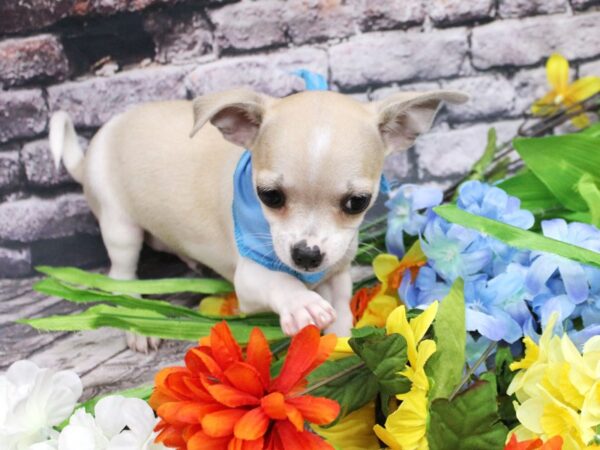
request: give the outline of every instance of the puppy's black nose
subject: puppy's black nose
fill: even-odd
[[[318,246],[308,247],[306,240],[303,240],[294,245],[291,252],[293,261],[297,266],[307,270],[316,268],[323,262],[324,255]]]

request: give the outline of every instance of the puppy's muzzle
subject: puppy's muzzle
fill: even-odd
[[[302,240],[294,245],[291,251],[292,259],[297,266],[305,270],[310,270],[319,267],[323,261],[325,254],[321,252],[320,248],[316,245],[312,247],[308,247],[306,240]]]

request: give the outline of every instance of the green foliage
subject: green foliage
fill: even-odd
[[[564,207],[572,211],[588,211],[588,205],[577,189],[580,179],[586,174],[592,176],[595,182],[600,182],[600,140],[596,136],[580,134],[523,139],[514,139],[514,146],[527,166],[540,180]]]
[[[505,425],[501,423],[496,402],[496,389],[493,383],[486,381],[479,381],[470,388],[457,396],[453,400],[439,399],[432,401],[430,409],[430,419],[427,431],[427,437],[430,450],[485,450],[503,449],[508,430]]]
[[[393,395],[409,391],[410,386],[410,381],[405,377],[398,374],[406,367],[407,357],[407,353],[406,342],[403,336],[396,334],[386,335],[384,330],[382,330],[370,327],[368,330],[362,331],[360,337],[352,337],[349,342],[353,350],[365,363],[367,367],[375,376],[380,388],[381,392],[388,395]]]
[[[562,209],[562,205],[541,180],[531,171],[526,171],[499,183],[498,187],[504,190],[510,195],[518,197],[521,201],[521,207],[528,210],[537,215],[550,210]]]
[[[497,136],[496,129],[492,127],[488,130],[486,147],[482,156],[476,161],[472,167],[470,174],[466,177],[465,181],[470,180],[483,180],[489,167],[492,163],[497,149]]]
[[[449,293],[441,302],[433,327],[436,338],[436,351],[432,356],[427,365],[427,372],[433,381],[429,395],[430,400],[449,397],[453,390],[460,384],[466,361],[466,332],[465,317],[464,284],[463,280],[459,278],[454,283]]]
[[[149,280],[116,280],[100,274],[87,272],[73,267],[60,267],[38,266],[36,270],[60,281],[69,284],[102,290],[108,292],[117,292],[125,294],[160,294],[188,292],[213,295],[233,292],[233,286],[228,281],[217,279],[184,278]]]
[[[376,376],[364,365],[360,366],[361,360],[358,356],[354,355],[349,357],[336,360],[328,360],[309,375],[308,380],[309,386],[318,383],[323,380],[335,376],[344,371],[354,368],[357,368],[347,375],[333,380],[311,392],[311,395],[326,397],[335,400],[340,404],[341,408],[339,419],[360,408],[376,398],[378,391],[378,384]],[[329,426],[333,426],[337,421]]]
[[[586,203],[591,216],[591,223],[596,226],[600,226],[600,191],[598,188],[596,180],[590,174],[586,173],[580,179],[577,185],[577,190]]]
[[[497,221],[480,216],[474,215],[460,209],[455,205],[445,205],[434,208],[435,212],[447,221],[467,227],[489,235],[506,243],[516,248],[548,252],[586,264],[600,267],[600,254],[596,252],[553,239],[534,232],[525,230]]]
[[[514,396],[507,395],[507,390],[515,375],[515,372],[511,371],[509,367],[514,360],[510,347],[506,346],[502,346],[497,349],[495,360],[495,375],[497,382],[498,399],[500,416],[503,422],[512,428],[516,424],[517,420],[515,410],[513,404]]]
[[[155,311],[137,308],[115,307],[107,305],[96,305],[79,314],[22,320],[18,322],[27,324],[37,329],[49,331],[73,331],[97,329],[103,327],[111,327],[133,332],[143,335],[171,339],[197,341],[200,337],[209,335],[210,330],[218,321],[205,318],[196,318],[168,317]],[[285,337],[278,325],[265,326],[262,319],[253,320],[251,316],[244,320],[232,321],[229,325],[235,338],[242,344],[247,343],[252,329],[256,326],[260,326],[267,339],[271,341],[281,339]]]

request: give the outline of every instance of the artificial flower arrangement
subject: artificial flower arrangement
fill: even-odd
[[[81,303],[99,303],[78,314],[23,321],[42,330],[82,330],[110,326],[148,335],[199,342],[188,351],[181,366],[165,368],[156,375],[156,384],[77,404],[82,391],[80,379],[73,372],[42,369],[27,361],[16,362],[0,379],[0,448],[41,450],[102,449],[277,450],[322,449],[360,450],[551,449],[600,449],[600,229],[600,125],[590,125],[589,113],[599,110],[600,77],[587,77],[568,84],[568,61],[554,54],[546,64],[552,91],[532,107],[534,115],[550,115],[540,123],[522,131],[524,135],[545,133],[547,125],[570,120],[584,131],[549,137],[516,138],[511,146],[498,146],[492,129],[485,152],[461,185],[444,192],[431,187],[399,186],[387,202],[388,216],[364,225],[357,261],[373,265],[374,277],[358,283],[351,303],[356,325],[350,338],[323,337],[315,327],[307,327],[291,340],[282,335],[275,315],[237,316],[231,286],[222,280],[192,279],[118,281],[72,268],[40,268],[48,277],[35,285],[39,291]],[[137,295],[193,292],[208,295],[197,311]],[[511,157],[513,146],[520,158]]]

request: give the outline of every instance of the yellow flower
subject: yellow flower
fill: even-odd
[[[567,335],[560,337],[552,334],[558,316],[554,313],[540,339],[539,346],[529,339],[525,339],[526,350],[524,359],[511,365],[512,369],[518,371],[507,392],[516,394],[518,401],[514,403],[517,417],[526,431],[545,440],[554,436],[563,437],[563,450],[578,450],[593,447],[596,426],[600,425],[600,336],[590,339],[585,345],[581,354]]]
[[[412,382],[410,391],[405,394],[398,395],[397,398],[402,401],[398,409],[388,416],[384,428],[378,425],[374,426],[374,431],[381,440],[393,450],[427,450],[426,430],[428,414],[428,397],[429,383],[425,370],[426,363],[436,350],[436,345],[434,341],[429,339],[423,340],[425,334],[431,325],[436,315],[438,308],[438,302],[434,302],[418,316],[408,321],[406,313],[406,306],[400,306],[393,311],[388,318],[386,326],[388,334],[397,333],[403,336],[407,343],[408,364],[401,373]]]
[[[405,338],[407,345],[408,362],[414,369],[417,365],[417,345],[421,340],[433,322],[437,313],[439,303],[435,301],[419,315],[409,321],[407,320],[406,309],[404,305],[398,307],[388,317],[386,324],[387,333],[390,334],[396,333],[401,335]]]
[[[353,412],[346,416],[335,425],[329,428],[325,428],[313,426],[313,430],[318,434],[327,440],[328,443],[341,450],[379,450],[380,446],[378,441],[372,431],[375,424],[375,403],[371,402],[360,409]]]
[[[406,270],[410,270],[414,274],[426,261],[426,257],[423,253],[418,240],[404,256],[400,261],[395,255],[387,254],[381,254],[376,257],[373,262],[373,269],[376,276],[381,284],[380,288],[366,306],[364,310],[359,313],[361,317],[356,324],[357,328],[369,326],[383,327],[389,314],[398,306],[400,302],[397,291]]]
[[[552,54],[548,60],[546,66],[547,76],[548,82],[552,88],[550,92],[542,98],[536,101],[532,107],[532,113],[537,116],[546,116],[555,114],[562,108],[568,109],[573,108],[570,112],[576,112],[582,109],[579,107],[573,107],[578,103],[600,92],[600,77],[590,76],[579,79],[569,85],[569,63],[561,54]],[[589,119],[585,112],[572,118],[572,123],[579,128],[585,128],[589,123]]]
[[[212,316],[225,317],[237,315],[239,313],[238,302],[235,293],[231,293],[224,296],[209,296],[202,299],[199,306],[199,312],[206,315]]]
[[[374,429],[376,434],[387,446],[393,450],[428,450],[428,444],[426,438],[426,427],[428,412],[428,405],[427,392],[421,389],[412,390],[404,396],[404,399],[396,411],[389,415],[385,424],[385,429],[377,424]]]

